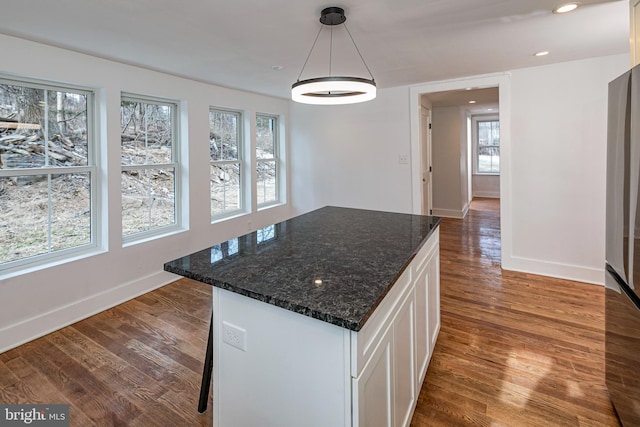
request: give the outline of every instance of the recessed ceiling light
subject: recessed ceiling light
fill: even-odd
[[[572,3],[567,3],[560,5],[553,9],[553,13],[558,14],[567,13],[573,11],[579,7],[580,3],[576,2],[570,2]]]
[[[549,54],[549,51],[542,51],[535,53],[534,56],[538,57],[542,56],[545,56]]]
[[[271,68],[276,71],[280,71],[284,69],[284,66],[278,65],[273,65]]]
[[[477,102],[474,100],[469,101],[470,104],[474,104]]]

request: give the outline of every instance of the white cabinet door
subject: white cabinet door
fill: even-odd
[[[416,382],[416,386],[419,391],[427,369],[429,359],[430,343],[430,335],[428,327],[428,296],[429,266],[424,264],[419,271],[415,280],[416,318],[415,334],[416,360],[417,371]]]
[[[439,235],[437,230],[417,255],[391,291],[376,310],[363,329],[356,333],[351,333],[351,359],[353,427],[409,427],[417,400],[417,396],[422,384],[439,329],[440,322],[439,303]]]
[[[394,393],[394,399],[395,427],[409,427],[416,401],[415,350],[415,295],[413,289],[406,297],[398,312],[393,324],[394,333],[393,338]]]
[[[353,379],[354,402],[355,406],[353,414],[354,419],[353,425],[359,427],[393,427],[393,398],[394,392],[392,359],[393,355],[393,329],[390,325],[383,335],[358,379]]]
[[[440,328],[440,280],[439,247],[431,256],[431,258],[428,263],[428,318],[428,323],[430,343],[429,354],[429,359],[430,361]]]
[[[416,304],[415,311],[416,321],[415,325],[416,335],[416,364],[417,368],[416,383],[416,388],[419,392],[427,370],[440,325],[439,274],[439,240],[435,240],[426,247],[422,260],[418,262],[414,280]]]

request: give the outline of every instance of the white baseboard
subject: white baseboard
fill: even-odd
[[[469,210],[470,206],[470,201],[466,202],[463,208],[462,214],[462,218],[466,217],[467,214]]]
[[[502,268],[506,270],[510,270],[534,274],[599,285],[604,286],[604,266],[600,269],[582,266],[563,264],[521,257],[515,257],[513,256],[508,259],[502,259]]]
[[[465,209],[461,210],[441,209],[435,209],[437,208],[432,209],[432,215],[442,217],[447,217],[452,218],[463,219],[465,216],[468,209],[467,205]]]
[[[500,198],[500,194],[498,190],[498,192],[482,191],[474,191],[473,193],[473,197],[488,198]]]
[[[167,272],[161,271],[132,282],[126,283],[83,299],[68,304],[0,329],[0,353],[28,342],[98,313],[177,280],[177,276]]]

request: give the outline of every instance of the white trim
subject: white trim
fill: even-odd
[[[1,353],[43,336],[120,304],[170,283],[176,280],[177,276],[161,271],[136,280],[110,289],[32,317],[0,329],[0,343],[4,343],[0,349]]]
[[[500,194],[499,192],[485,191],[475,191],[477,192],[473,192],[473,197],[488,198],[494,198],[498,199],[500,198]]]
[[[435,208],[431,210],[434,216],[451,218],[462,219],[464,218],[466,214],[466,210],[441,209],[437,209]]]
[[[576,281],[598,285],[604,285],[604,268],[600,269],[576,265],[564,264],[516,256],[511,256],[510,261],[509,270],[558,278],[568,280]]]
[[[419,99],[421,94],[435,92],[464,89],[468,87],[476,88],[499,87],[499,114],[501,125],[501,164],[500,183],[501,247],[502,267],[506,269],[513,269],[512,253],[513,249],[512,242],[511,169],[511,135],[510,131],[511,119],[511,73],[499,73],[426,83],[409,88],[410,98],[411,174],[412,209],[414,214],[420,214],[422,201],[420,192],[421,186],[419,124]]]
[[[629,9],[630,25],[630,66],[633,67],[636,65],[640,64],[640,22],[638,22],[638,18],[640,15],[640,0],[630,0],[629,4],[630,10]]]

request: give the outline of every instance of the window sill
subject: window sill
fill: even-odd
[[[227,221],[242,217],[243,216],[248,215],[249,213],[243,210],[236,210],[238,211],[233,211],[225,214],[221,214],[218,216],[213,217],[211,220],[211,224],[218,224]]]
[[[279,201],[272,201],[274,202],[270,202],[260,205],[258,205],[257,210],[257,211],[261,211],[269,209],[286,205],[286,203]]]
[[[28,263],[22,263],[2,271],[0,271],[0,280],[4,280],[15,277],[28,274],[47,269],[99,255],[107,252],[106,249],[97,247],[93,247],[81,252],[62,254],[49,258],[45,260],[35,261]]]
[[[167,237],[187,231],[189,231],[185,228],[176,226],[168,229],[161,230],[154,232],[144,232],[137,234],[129,236],[123,239],[122,247],[124,248],[153,241],[158,239]]]

